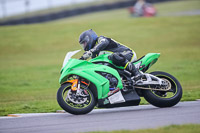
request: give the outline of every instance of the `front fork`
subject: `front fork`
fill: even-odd
[[[72,83],[71,90],[75,92],[76,90],[76,96],[85,96],[89,95],[87,91],[89,84],[83,81],[82,82],[82,78],[78,76],[76,76],[76,79],[65,81],[71,83]],[[83,84],[87,86],[86,88],[82,89],[81,88],[81,84]]]
[[[81,87],[81,81],[80,76],[76,85],[77,86],[76,95],[79,96],[81,95],[81,90],[80,85]]]

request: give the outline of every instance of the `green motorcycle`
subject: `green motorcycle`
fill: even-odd
[[[160,55],[159,53],[149,53],[133,63],[144,75],[141,80],[135,81],[131,74],[122,67],[116,66],[107,57],[111,54],[102,54],[95,58],[88,60],[90,61],[75,59],[70,58],[81,50],[76,50],[78,51],[68,52],[63,63],[63,66],[61,70],[61,75],[59,81],[61,86],[58,90],[57,95],[57,99],[58,103],[65,111],[76,115],[89,113],[96,106],[100,108],[110,108],[115,107],[134,106],[139,105],[140,101],[141,101],[140,97],[144,97],[149,103],[157,107],[170,107],[176,105],[180,100],[182,96],[182,88],[178,80],[173,76],[165,72],[157,71],[149,73],[145,73],[158,59]]]

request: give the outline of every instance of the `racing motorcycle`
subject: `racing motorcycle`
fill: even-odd
[[[127,71],[122,67],[114,65],[108,57],[110,54],[103,53],[95,58],[88,60],[72,59],[71,57],[81,51],[76,49],[76,51],[68,52],[65,57],[61,71],[61,75],[59,81],[60,85],[61,85],[57,92],[57,99],[58,103],[65,111],[76,115],[89,113],[96,106],[99,108],[110,108],[115,107],[134,106],[139,105],[140,101],[141,101],[140,97],[144,97],[149,103],[157,107],[170,107],[176,105],[180,100],[182,96],[182,88],[178,80],[173,76],[165,72],[160,71],[156,71],[149,73],[145,73],[152,65],[156,63],[161,54],[157,53],[149,53],[137,60],[132,62],[140,71],[143,75],[140,80],[135,81],[133,76]]]

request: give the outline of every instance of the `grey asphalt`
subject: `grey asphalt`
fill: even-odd
[[[86,115],[72,115],[68,113],[51,113],[29,114],[16,114],[21,117],[0,117],[0,133],[71,133],[95,131],[101,131],[124,130],[131,130],[151,128],[156,128],[169,125],[175,124],[179,125],[180,124],[186,124],[193,123],[200,124],[200,101],[193,101],[191,102],[181,102],[174,107],[166,108],[158,108],[151,105],[146,105],[127,107],[122,108],[104,109],[97,109]]]

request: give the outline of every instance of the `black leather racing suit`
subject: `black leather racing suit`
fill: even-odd
[[[135,56],[133,50],[132,50],[129,48],[123,45],[122,45],[114,40],[113,39],[102,36],[100,36],[99,38],[98,36],[97,43],[94,48],[91,49],[91,51],[93,54],[92,58],[93,58],[97,56],[98,56],[101,51],[105,51],[113,53],[109,58],[113,61],[114,64],[118,66],[122,66],[125,67],[128,62],[132,61],[134,56]]]
[[[114,53],[108,57],[110,58],[108,59],[112,60],[113,63],[118,66],[122,66],[127,70],[130,72],[131,72],[132,76],[134,76],[139,79],[141,77],[141,73],[139,71],[132,62],[134,58],[134,56],[137,57],[134,54],[134,51],[127,47],[123,45],[122,45],[114,40],[113,39],[102,36],[98,37],[96,44],[90,51],[92,52],[92,58],[98,56],[101,51],[106,51]]]

